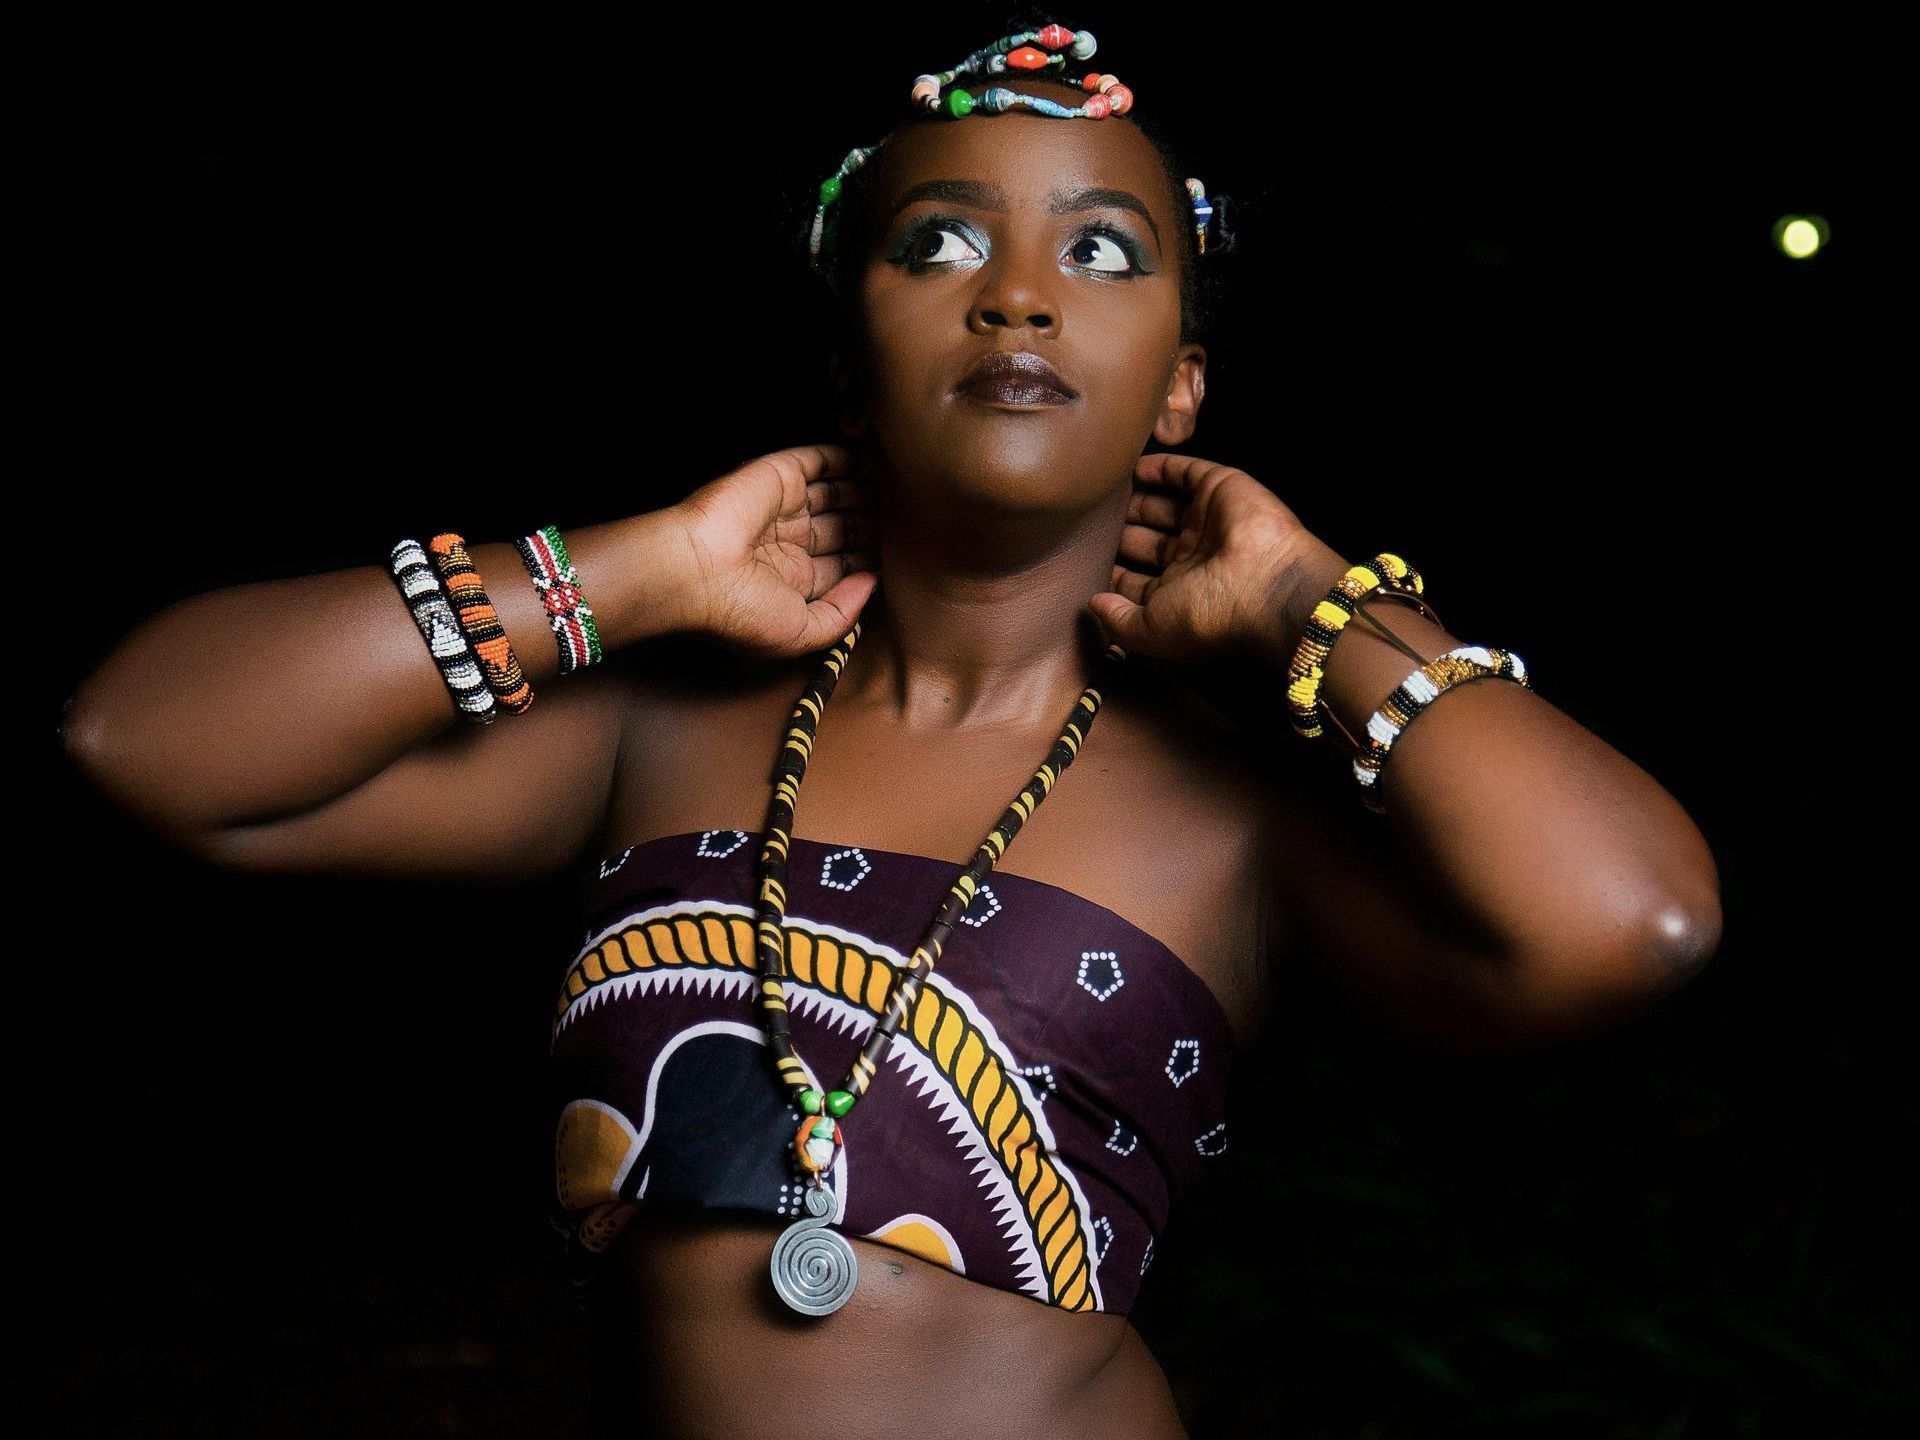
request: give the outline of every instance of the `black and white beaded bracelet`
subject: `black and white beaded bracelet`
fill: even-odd
[[[500,713],[495,697],[424,548],[410,537],[395,543],[389,555],[389,572],[406,602],[463,719],[477,723],[492,723]]]

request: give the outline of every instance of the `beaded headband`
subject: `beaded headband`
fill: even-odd
[[[1050,117],[1101,119],[1130,112],[1134,93],[1113,75],[1092,71],[1074,77],[1064,73],[1068,55],[1079,62],[1092,58],[1098,46],[1092,31],[1070,31],[1056,23],[1041,29],[1008,35],[972,53],[949,71],[917,76],[910,94],[913,107],[959,120],[978,110],[999,114],[1019,106]],[[1044,97],[1027,95],[1000,85],[985,90],[977,99],[962,88],[948,89],[962,75],[1004,75],[1010,70],[1041,72],[1089,92],[1086,102],[1070,107]],[[844,181],[878,152],[885,140],[850,150],[835,174],[822,182],[810,237],[810,263],[820,271],[823,240],[831,238],[830,208],[841,195]],[[1200,179],[1188,178],[1184,181],[1190,199],[1199,254],[1205,254],[1207,228],[1214,211]]]

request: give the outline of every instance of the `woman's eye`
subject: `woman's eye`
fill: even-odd
[[[899,256],[911,267],[946,264],[970,258],[978,258],[978,252],[966,242],[958,231],[943,225],[933,225],[922,228],[908,237]],[[951,240],[959,242],[957,246],[947,243]]]
[[[1127,273],[1135,268],[1131,257],[1124,246],[1114,237],[1103,232],[1093,231],[1084,234],[1075,241],[1070,251],[1075,262],[1105,273]]]

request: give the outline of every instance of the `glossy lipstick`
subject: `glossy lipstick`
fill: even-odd
[[[984,403],[1001,405],[1038,406],[1065,404],[1078,395],[1043,358],[1031,352],[994,351],[982,356],[956,387],[956,392]]]

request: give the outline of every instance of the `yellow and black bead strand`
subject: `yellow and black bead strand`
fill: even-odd
[[[787,972],[784,924],[788,860],[795,805],[820,719],[863,629],[859,622],[832,648],[792,713],[775,776],[769,829],[760,857],[756,936],[762,1012],[778,1073],[803,1113],[816,1119],[804,1123],[795,1145],[803,1166],[815,1176],[827,1169],[840,1142],[836,1120],[846,1115],[871,1082],[893,1038],[939,958],[949,936],[999,858],[1078,753],[1127,652],[1114,642],[1103,651],[1103,675],[1082,692],[1060,737],[1027,786],[1018,794],[954,883],[913,954],[912,969],[894,985],[885,1010],[840,1088],[824,1092],[792,1047],[784,983]]]
[[[788,1087],[804,1117],[793,1141],[798,1162],[808,1178],[803,1197],[808,1216],[793,1223],[777,1238],[769,1262],[774,1291],[792,1310],[822,1316],[842,1306],[857,1284],[858,1260],[849,1240],[831,1229],[835,1197],[825,1178],[844,1142],[837,1120],[849,1112],[873,1078],[903,1018],[911,1010],[949,935],[998,859],[1077,754],[1127,653],[1117,642],[1105,646],[1099,682],[1084,689],[1063,732],[1033,778],[1013,801],[947,895],[913,955],[911,970],[894,982],[883,1013],[839,1089],[824,1092],[792,1046],[784,981],[788,972],[784,926],[788,865],[795,806],[820,719],[863,629],[858,622],[829,652],[792,713],[776,766],[769,827],[759,858],[755,938],[761,1012],[779,1077]]]

